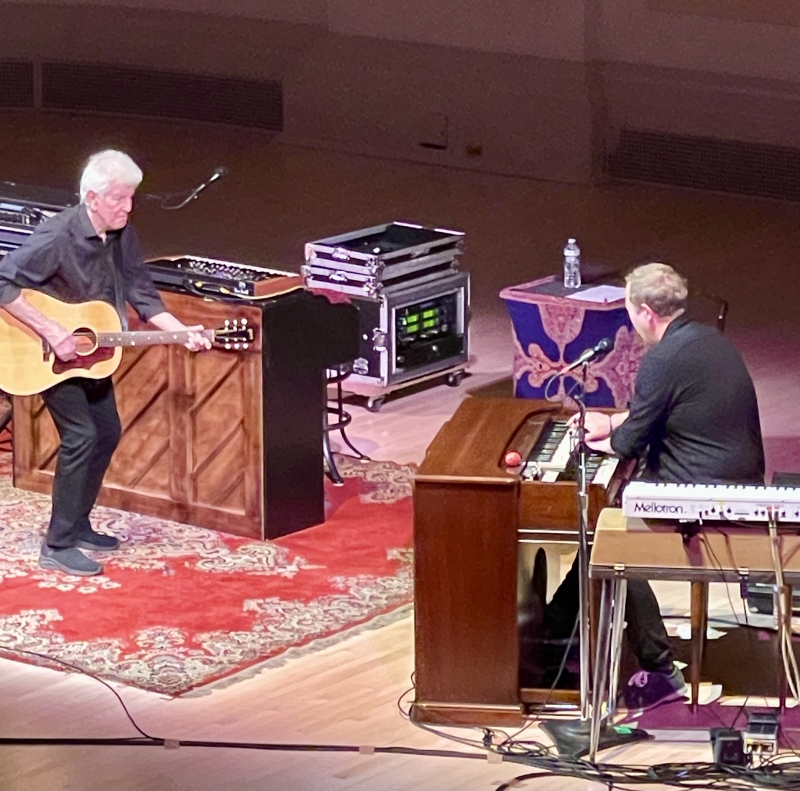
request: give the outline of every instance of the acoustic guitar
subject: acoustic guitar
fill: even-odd
[[[0,389],[11,395],[27,396],[39,393],[66,379],[77,377],[100,379],[114,374],[121,361],[123,347],[136,347],[167,344],[186,344],[190,331],[181,332],[150,330],[122,331],[120,318],[114,306],[101,300],[72,304],[63,302],[40,292],[24,289],[23,293],[28,302],[45,315],[68,329],[77,340],[77,357],[69,361],[61,361],[46,342],[31,329],[4,310],[0,309]],[[196,331],[208,338],[215,347],[234,350],[245,349],[254,341],[253,329],[247,325],[247,319],[226,320],[222,329]]]

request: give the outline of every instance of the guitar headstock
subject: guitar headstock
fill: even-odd
[[[212,342],[214,347],[229,350],[245,350],[254,342],[255,334],[253,327],[250,326],[246,318],[226,320],[221,328],[214,330],[214,336]]]

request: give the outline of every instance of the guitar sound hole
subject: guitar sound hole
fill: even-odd
[[[79,355],[86,355],[91,353],[97,346],[97,336],[90,328],[78,328],[72,333],[76,340],[77,348],[76,350]]]

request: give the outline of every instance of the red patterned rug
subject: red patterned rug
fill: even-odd
[[[0,454],[0,656],[62,669],[58,663],[17,653],[17,648],[67,662],[99,677],[174,696],[250,670],[293,649],[323,644],[352,629],[380,619],[408,604],[412,597],[412,525],[411,468],[390,463],[362,463],[339,456],[345,486],[326,489],[327,522],[273,542],[253,541],[199,528],[107,508],[97,508],[92,516],[95,528],[124,540],[121,550],[103,557],[105,575],[81,578],[38,568],[37,558],[49,512],[49,497],[12,488],[9,454]]]

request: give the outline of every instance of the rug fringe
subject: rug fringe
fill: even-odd
[[[252,678],[264,671],[283,666],[288,662],[313,654],[333,646],[365,631],[378,629],[398,622],[413,614],[413,603],[408,603],[390,612],[381,614],[376,617],[330,636],[315,639],[302,646],[291,647],[277,655],[228,676],[173,696],[165,696],[171,699],[183,699],[208,695],[213,692]],[[154,693],[164,697],[165,693]]]

